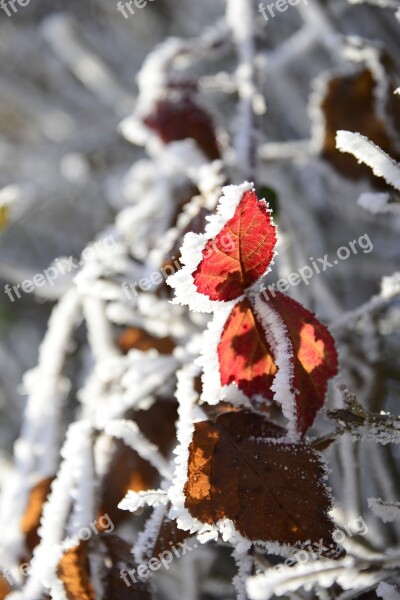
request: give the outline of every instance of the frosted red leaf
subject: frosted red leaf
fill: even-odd
[[[247,396],[260,395],[272,400],[271,386],[277,369],[273,361],[272,352],[266,338],[265,332],[257,321],[249,301],[245,299],[235,305],[226,322],[218,347],[218,354],[220,369],[221,385],[228,385],[234,382]]]
[[[303,435],[312,424],[318,411],[324,403],[328,380],[337,373],[338,361],[334,340],[327,329],[314,314],[292,299],[278,291],[274,298],[260,297],[277,316],[284,329],[282,332],[286,339],[289,364],[293,367],[288,375],[288,382],[295,391],[295,399],[292,409],[292,416],[296,421],[296,430]],[[227,320],[217,347],[221,385],[236,384],[240,390],[250,398],[257,395],[269,400],[276,400],[282,405],[291,400],[283,396],[284,392],[272,388],[280,363],[278,359],[276,347],[271,347],[269,340],[276,338],[278,324],[268,329],[266,324],[261,321],[250,300],[244,299],[234,306]]]
[[[212,300],[228,301],[238,298],[264,275],[273,258],[276,241],[276,233],[267,204],[264,200],[258,200],[255,191],[247,191],[243,195],[233,216],[226,224],[216,237],[207,242],[202,254],[202,259],[193,276],[198,291],[206,295]]]
[[[328,380],[337,374],[338,366],[338,359],[334,339],[326,327],[317,318],[315,314],[306,309],[299,303],[282,293],[277,292],[274,298],[266,300],[277,313],[285,325],[293,354],[291,359],[293,366],[293,387],[297,390],[296,403],[296,414],[297,430],[303,435],[312,424],[318,411],[324,403]]]

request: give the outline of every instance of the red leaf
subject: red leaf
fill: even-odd
[[[273,308],[284,322],[293,352],[292,363],[294,368],[292,385],[298,392],[296,399],[296,414],[297,430],[303,435],[312,424],[318,411],[324,403],[328,380],[337,374],[338,366],[338,359],[334,340],[326,327],[318,320],[314,314],[306,309],[299,303],[282,293],[276,292],[275,297],[266,300],[263,296],[259,296]]]
[[[275,228],[266,202],[258,199],[254,191],[246,191],[243,196],[233,216],[214,239],[208,241],[202,253],[202,259],[193,276],[198,291],[206,295],[212,300],[229,301],[239,297],[260,278],[264,275],[273,258],[276,239]]]
[[[218,347],[218,354],[220,369],[221,385],[228,385],[234,382],[247,396],[259,395],[272,399],[271,385],[277,369],[273,361],[272,352],[263,329],[256,319],[249,301],[245,299],[235,305],[226,322]]]
[[[307,444],[303,442],[293,444],[278,442],[277,438],[285,437],[285,430],[269,422],[260,415],[244,410],[221,414],[212,421],[195,422],[195,429],[189,451],[188,480],[185,486],[185,505],[191,515],[204,523],[215,524],[222,518],[231,518],[240,534],[252,541],[266,541],[295,545],[323,540],[325,546],[333,548],[333,524],[328,515],[331,505],[331,500],[325,485],[325,470],[322,457]]]
[[[292,299],[277,291],[275,297],[267,298],[260,293],[257,302],[261,299],[261,310],[263,303],[268,302],[268,308],[280,318],[275,325],[268,325],[267,321],[262,320],[259,309],[255,310],[254,305],[247,299],[235,304],[226,322],[217,349],[219,364],[221,386],[235,383],[242,392],[250,397],[257,395],[269,400],[275,400],[286,408],[285,412],[286,416],[295,418],[297,431],[303,435],[312,424],[318,411],[324,403],[328,380],[337,373],[338,361],[333,338],[325,326],[319,322],[314,314]],[[283,391],[274,394],[271,388],[275,381],[275,377],[282,365],[276,343],[272,348],[268,340],[276,340],[280,333],[287,341],[287,363],[293,367],[288,375],[286,398]],[[290,388],[294,389],[293,407],[287,408],[290,401]],[[276,331],[281,321],[283,331]]]

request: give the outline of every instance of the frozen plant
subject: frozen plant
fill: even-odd
[[[399,248],[387,249],[385,237],[398,234],[399,166],[398,80],[395,60],[382,44],[336,32],[322,3],[311,0],[286,13],[298,23],[284,43],[276,41],[251,0],[227,0],[225,16],[193,37],[170,37],[149,52],[137,77],[138,92],[133,113],[127,114],[131,99],[99,60],[76,41],[71,23],[60,15],[45,20],[42,36],[88,90],[108,106],[118,105],[119,131],[124,138],[145,151],[124,174],[114,172],[104,180],[116,217],[84,248],[82,266],[52,292],[58,299],[39,350],[38,365],[25,374],[23,384],[27,398],[21,431],[0,497],[1,522],[7,524],[0,543],[1,595],[14,600],[152,598],[230,598],[266,600],[275,596],[345,600],[371,593],[385,599],[399,597],[400,511],[396,483],[400,421],[396,412],[400,275],[394,269]],[[290,277],[285,291],[279,280],[319,255],[326,257],[341,237],[332,235],[332,221],[352,240],[359,224],[378,228],[381,262],[372,252],[337,267],[330,279],[320,272],[309,287]],[[293,93],[292,68],[308,68],[307,55],[314,56],[308,75],[314,86],[309,102],[310,131],[306,131],[301,95]],[[392,2],[369,2],[390,15],[396,28],[398,12]],[[65,172],[87,172],[77,156],[63,163]],[[288,120],[287,127],[275,126],[282,112]],[[277,272],[275,294],[266,285]],[[369,14],[364,6],[354,6],[355,14]],[[93,66],[93,77],[81,64]],[[101,240],[113,239],[112,248]]]

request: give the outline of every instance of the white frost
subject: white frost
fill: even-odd
[[[400,214],[400,202],[395,202],[391,201],[391,195],[388,193],[364,193],[360,195],[357,203],[361,207],[373,214],[381,214],[385,213]]]
[[[278,369],[271,387],[274,394],[274,400],[278,402],[282,407],[283,414],[288,420],[288,435],[295,440],[299,438],[296,429],[296,418],[297,414],[296,401],[297,392],[293,387],[294,373],[292,360],[293,354],[293,350],[290,345],[288,331],[281,317],[272,307],[268,300],[264,300],[260,295],[255,296],[253,305],[256,313],[260,320],[273,353],[274,361]]]
[[[400,502],[386,502],[379,498],[368,498],[368,505],[372,512],[384,522],[392,522],[400,519]]]
[[[237,600],[247,600],[246,585],[247,579],[250,575],[254,564],[254,560],[251,554],[247,552],[243,553],[238,552],[236,548],[233,553],[233,557],[235,561],[237,569],[237,573],[233,579],[233,583],[236,590]]]
[[[337,132],[336,139],[336,147],[342,152],[347,152],[353,155],[358,161],[363,163],[370,167],[375,175],[384,179],[391,185],[398,190],[400,190],[400,165],[396,162],[386,153],[367,138],[360,134],[342,130]]]
[[[140,509],[146,506],[156,506],[160,504],[166,505],[168,501],[167,491],[160,490],[151,490],[135,492],[131,490],[128,491],[126,495],[121,501],[118,506],[121,510],[127,510],[131,512],[135,512]]]
[[[62,554],[62,549],[60,544],[63,539],[69,512],[75,498],[78,504],[74,519],[73,527],[76,532],[78,526],[85,521],[89,523],[92,515],[90,506],[83,506],[86,494],[79,483],[85,481],[88,475],[87,468],[87,457],[91,447],[91,438],[92,428],[88,422],[81,421],[70,425],[68,430],[66,440],[60,454],[63,459],[57,477],[52,485],[50,494],[43,507],[40,527],[38,532],[41,540],[34,550],[29,578],[25,588],[26,597],[32,600],[39,600],[42,596],[43,587],[48,589],[57,585],[56,566]]]
[[[268,570],[263,574],[250,577],[248,581],[247,590],[251,600],[268,600],[273,596],[281,596],[302,588],[308,591],[317,584],[325,588],[329,588],[336,582],[345,590],[362,589],[372,585],[378,581],[380,576],[376,573],[360,572],[351,556],[340,560],[334,560],[320,559],[316,561],[311,560],[304,564],[298,564],[294,566],[279,566]]]
[[[376,590],[376,595],[384,600],[400,600],[400,594],[398,590],[392,585],[389,584],[385,582],[380,582]]]

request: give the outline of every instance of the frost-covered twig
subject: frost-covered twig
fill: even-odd
[[[75,535],[83,524],[88,524],[93,516],[92,500],[93,496],[91,465],[91,437],[92,428],[88,422],[77,422],[70,426],[61,454],[63,460],[56,479],[53,483],[50,495],[43,508],[40,530],[41,541],[35,549],[32,561],[32,567],[24,592],[31,600],[39,600],[42,595],[44,588],[60,587],[55,573],[56,565],[62,554],[61,542],[64,538],[69,513],[74,501],[76,506],[71,523],[71,533]]]
[[[274,595],[280,596],[303,588],[307,589],[316,584],[324,588],[329,588],[335,581],[345,590],[356,589],[360,592],[387,577],[391,569],[396,568],[400,561],[400,557],[385,558],[368,561],[357,560],[349,556],[343,559],[334,561],[323,559],[316,561],[310,560],[304,564],[298,564],[294,566],[284,566],[268,571],[264,574],[254,576],[249,579],[247,588],[250,600],[268,600]],[[388,569],[388,573],[382,572],[382,568]]]
[[[369,508],[373,511],[373,513],[385,522],[392,522],[396,520],[400,520],[400,502],[389,502],[385,501],[380,498],[368,498],[368,504]]]
[[[276,160],[305,160],[309,159],[315,155],[315,150],[311,141],[308,140],[302,141],[280,142],[269,142],[264,144],[259,147],[259,154],[260,158],[267,161]]]
[[[367,193],[367,192],[360,195],[358,202],[359,206],[360,206],[373,214],[386,214],[388,213],[396,215],[400,215],[400,199],[396,197],[392,197],[392,195],[388,193]]]
[[[168,496],[166,492],[162,490],[149,490],[144,492],[138,492],[128,491],[124,499],[119,504],[119,508],[123,510],[127,510],[134,512],[146,506],[156,506],[160,504],[167,504],[168,500]]]
[[[339,424],[338,428],[335,435],[350,434],[353,440],[373,441],[378,442],[384,445],[389,443],[400,444],[400,417],[395,416],[381,412],[381,414],[372,413],[363,408],[356,399],[355,395],[350,392],[346,385],[340,384],[339,389],[343,395],[345,405],[344,409],[337,409],[328,411],[328,416]]]
[[[238,109],[238,119],[235,145],[236,149],[236,158],[237,164],[242,171],[242,178],[253,178],[256,157],[255,136],[255,127],[253,107],[257,91],[255,80],[256,74],[255,68],[254,25],[255,16],[253,9],[253,2],[246,0],[227,0],[227,20],[232,30],[233,37],[236,43],[239,62],[236,74],[240,103]]]
[[[347,131],[338,131],[336,137],[336,146],[340,151],[350,153],[360,162],[362,162],[370,167],[375,175],[384,179],[388,183],[398,190],[400,190],[400,165],[396,162],[380,148],[363,135]]]
[[[154,466],[160,473],[164,477],[168,479],[172,476],[168,463],[161,454],[158,448],[147,439],[140,431],[137,425],[133,421],[123,420],[115,420],[109,422],[105,427],[105,432],[112,436],[122,440],[133,449],[144,459]]]
[[[342,329],[347,329],[353,327],[355,323],[365,315],[372,314],[384,309],[400,295],[400,273],[394,273],[392,276],[384,277],[382,281],[380,294],[374,296],[364,304],[356,309],[345,314],[331,325],[332,329],[339,331]]]
[[[109,321],[106,317],[105,310],[106,307],[105,302],[98,298],[86,297],[83,304],[85,319],[88,331],[88,339],[93,353],[94,359],[100,361],[120,355],[114,341],[113,336],[112,329]]]
[[[40,348],[38,366],[26,374],[24,382],[28,397],[21,435],[15,444],[15,471],[8,484],[3,490],[1,499],[2,517],[8,524],[7,530],[2,538],[2,557],[7,563],[17,559],[21,550],[22,536],[19,530],[19,523],[25,509],[28,491],[38,480],[54,475],[58,469],[60,436],[60,416],[63,402],[69,390],[69,385],[63,374],[64,363],[70,347],[71,336],[81,317],[80,299],[73,287],[62,299],[52,314],[46,335]]]
[[[382,8],[392,8],[397,9],[399,8],[399,4],[398,0],[347,0],[352,4],[361,4],[365,3],[368,4]]]

